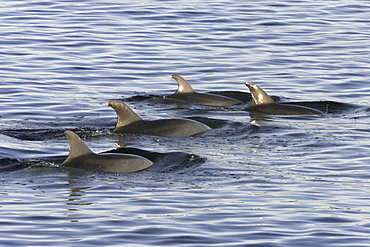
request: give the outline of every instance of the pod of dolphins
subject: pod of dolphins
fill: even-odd
[[[117,114],[117,123],[113,131],[115,133],[138,134],[168,137],[187,137],[202,134],[211,128],[202,123],[193,120],[176,118],[156,120],[144,120],[139,116],[128,106],[122,102],[118,101],[110,101],[108,105],[112,107]],[[143,157],[137,155],[123,154],[96,154],[72,131],[66,129],[65,134],[69,140],[70,151],[68,156],[61,166],[72,167],[98,171],[123,173],[134,172],[144,170],[152,166],[153,162]],[[311,108],[290,104],[283,104],[275,103],[267,93],[258,86],[247,81],[245,84],[249,89],[252,97],[250,104],[244,109],[245,111],[276,115],[319,115],[324,113]],[[197,93],[185,79],[178,75],[172,75],[172,78],[176,80],[178,85],[178,91],[164,98],[173,99],[182,102],[201,105],[214,106],[229,106],[241,104],[241,101],[229,97],[208,93]]]

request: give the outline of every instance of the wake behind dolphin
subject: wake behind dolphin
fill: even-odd
[[[195,92],[189,83],[185,79],[178,75],[172,75],[172,78],[176,80],[178,84],[178,90],[173,94],[166,96],[166,98],[173,99],[177,100],[181,102],[185,102],[193,104],[203,105],[210,106],[230,106],[242,103],[241,101],[225,96],[208,93],[199,93]]]
[[[244,110],[253,112],[257,112],[266,114],[279,115],[318,115],[323,114],[323,112],[307,107],[290,104],[281,104],[275,103],[267,93],[258,86],[249,82],[244,83],[249,89],[251,93],[252,97],[252,101]]]
[[[125,173],[134,172],[146,169],[152,166],[153,164],[151,161],[143,157],[137,155],[123,154],[94,154],[91,150],[74,132],[68,130],[64,132],[67,137],[69,141],[70,148],[70,152],[67,158],[61,165],[62,166],[72,167],[90,170],[100,171],[107,172],[114,172]]]
[[[169,137],[188,137],[205,132],[211,128],[206,125],[196,121],[188,119],[174,119],[148,120],[144,120],[139,117],[132,109],[122,102],[118,101],[110,101],[109,104],[117,113],[117,123],[115,129],[112,131],[118,133],[137,134],[141,134],[158,136]]]

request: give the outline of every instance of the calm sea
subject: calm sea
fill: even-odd
[[[10,0],[0,3],[0,246],[370,246],[370,82],[370,25],[368,1],[222,1],[97,0],[75,1]],[[248,93],[244,81],[253,82],[285,102],[306,102],[325,111],[323,116],[302,117],[272,116],[257,119],[242,110],[248,103],[232,107],[181,106],[149,100],[173,93],[178,88],[171,74],[180,74],[199,92],[232,91]],[[145,171],[127,174],[107,173],[57,167],[68,156],[69,146],[63,130],[74,130],[96,153],[127,146],[143,152],[160,154],[153,167]],[[120,100],[126,103],[145,119],[159,119],[177,116],[196,119],[208,123],[213,129],[200,136],[185,138],[169,138],[115,134],[111,132],[116,122],[116,113],[107,105],[110,100]]]

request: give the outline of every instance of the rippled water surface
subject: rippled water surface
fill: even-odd
[[[370,157],[370,114],[369,3],[365,1],[69,1],[11,1],[2,1],[0,8],[0,108],[0,227],[0,246],[147,246],[366,246],[370,245]],[[59,167],[69,152],[68,143],[63,133],[67,129],[75,131],[96,153],[127,146],[155,160],[153,167],[143,172],[119,174],[70,169]],[[177,116],[195,119],[210,125],[212,129],[203,135],[185,138],[173,138],[112,134],[116,119],[115,111],[107,105],[110,100],[120,100],[126,103],[145,119],[159,119]],[[243,110],[250,99],[244,81],[253,82],[284,102],[302,102],[325,112],[324,116],[253,116]],[[246,98],[241,106],[225,107],[168,104],[155,100],[176,91],[177,86],[171,74],[179,74],[189,81],[197,92],[220,92],[231,91],[245,93]]]

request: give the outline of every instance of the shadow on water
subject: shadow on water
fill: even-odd
[[[345,103],[341,103],[332,101],[311,101],[309,102],[281,102],[281,104],[292,104],[316,109],[325,113],[332,114],[343,114],[347,112],[353,111],[360,108],[364,108],[362,107],[357,105]]]
[[[187,170],[195,167],[205,162],[206,158],[195,154],[191,154],[183,152],[173,152],[163,153],[151,151],[144,150],[136,148],[126,147],[128,148],[119,148],[110,150],[103,153],[112,153],[131,154],[138,155],[146,158],[152,161],[155,164],[147,170],[158,172],[181,172],[185,169]]]
[[[25,160],[14,159],[8,158],[2,158],[4,159],[0,159],[0,162],[1,172],[8,172],[13,171],[22,170],[26,168],[31,166],[33,162]]]
[[[61,129],[50,129],[45,128],[41,129],[19,129],[1,130],[0,133],[8,136],[22,140],[33,141],[56,139],[56,138],[61,139],[64,137],[63,130]]]

